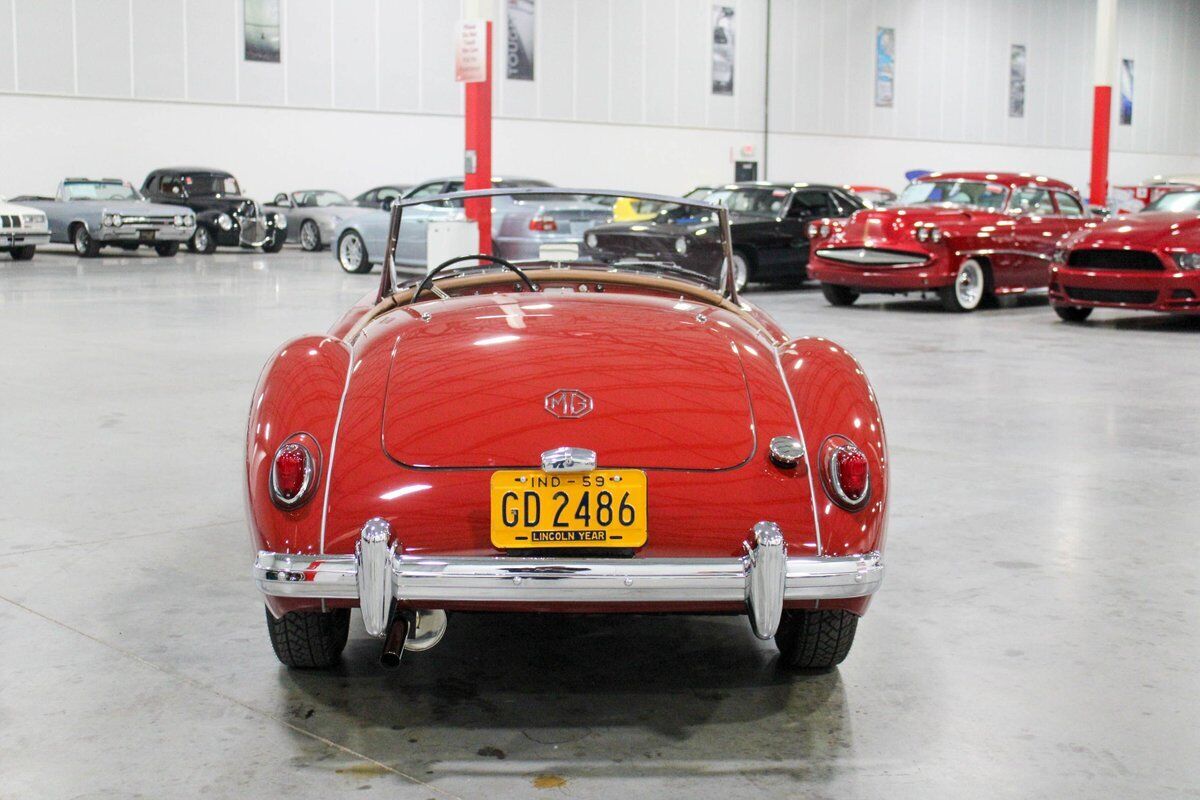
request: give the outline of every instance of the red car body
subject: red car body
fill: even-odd
[[[1081,321],[1093,307],[1109,307],[1172,313],[1200,313],[1200,256],[1200,216],[1194,211],[1182,213],[1148,211],[1114,218],[1081,231],[1072,238],[1051,271],[1050,300],[1060,316],[1070,321]]]
[[[1078,193],[1064,182],[1029,174],[961,172],[933,173],[914,181],[910,188],[928,184],[987,184],[991,207],[985,208],[966,202],[947,202],[858,211],[845,221],[826,220],[814,224],[809,275],[830,288],[825,294],[836,304],[837,291],[850,302],[861,293],[938,292],[953,301],[953,289],[967,261],[977,265],[984,282],[983,294],[1007,294],[1047,288],[1050,263],[1059,243],[1091,219]],[[937,239],[920,237],[936,231]],[[1035,206],[1022,205],[1032,198]]]
[[[283,345],[268,361],[254,393],[247,434],[246,485],[257,580],[275,625],[289,616],[361,605],[369,526],[385,529],[390,614],[452,610],[750,613],[757,526],[769,520],[782,532],[781,595],[771,601],[786,611],[826,609],[861,615],[881,577],[888,491],[887,449],[876,399],[858,363],[843,348],[824,338],[791,338],[759,308],[674,279],[591,270],[530,268],[527,273],[541,291],[516,291],[510,272],[446,278],[437,284],[450,295],[398,306],[387,285],[355,305],[327,333],[302,336]],[[643,469],[647,477],[648,540],[626,553],[508,552],[495,547],[489,535],[489,480],[503,468],[537,469],[546,452],[565,446],[592,450],[601,466]],[[272,493],[273,463],[287,442],[301,442],[315,458],[309,501],[283,508]],[[861,505],[847,509],[829,487],[830,453],[840,443],[851,443],[866,456],[870,488]],[[798,465],[782,465],[773,455],[774,437],[792,437],[803,445]],[[362,612],[369,632],[384,635],[377,609]],[[586,410],[568,394],[587,396]],[[583,415],[558,414],[578,405]]]

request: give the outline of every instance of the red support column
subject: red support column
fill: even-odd
[[[1091,169],[1089,202],[1096,205],[1106,205],[1108,201],[1108,174],[1111,116],[1112,87],[1116,56],[1115,39],[1117,0],[1097,0],[1096,6],[1097,12],[1094,63],[1094,94]]]
[[[485,25],[484,59],[486,64],[486,75],[485,80],[465,83],[465,148],[468,153],[474,151],[474,171],[465,173],[463,186],[467,190],[492,188],[492,21],[486,21]],[[491,199],[475,199],[467,202],[465,211],[468,217],[477,222],[479,230],[479,253],[492,254],[491,229]],[[470,157],[466,164],[470,168]]]

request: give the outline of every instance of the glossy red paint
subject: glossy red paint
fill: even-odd
[[[1112,307],[1149,311],[1200,314],[1200,269],[1182,269],[1175,254],[1200,253],[1200,217],[1195,213],[1145,212],[1116,218],[1083,229],[1069,241],[1065,254],[1052,269],[1050,299],[1055,307]]]
[[[503,556],[490,542],[489,481],[499,466],[539,466],[541,451],[562,445],[595,449],[600,466],[638,467],[647,470],[649,539],[634,558],[738,557],[755,522],[777,520],[793,555],[852,555],[882,549],[888,481],[882,421],[870,385],[858,364],[835,343],[821,339],[787,340],[779,326],[760,310],[743,302],[738,309],[682,298],[680,292],[613,286],[597,292],[594,273],[586,277],[592,291],[579,291],[581,280],[566,271],[561,281],[544,282],[539,293],[515,293],[503,277],[476,293],[395,309],[374,319],[350,342],[342,341],[366,308],[359,303],[334,327],[334,336],[301,338],[285,346],[269,362],[254,396],[247,443],[248,498],[254,549],[311,554],[352,554],[363,522],[376,515],[387,519],[404,554]],[[832,434],[846,436],[867,454],[873,487],[864,508],[851,512],[832,504],[812,463],[790,470],[772,464],[765,444],[774,436],[796,436],[814,453]],[[325,454],[325,467],[313,501],[296,511],[282,511],[269,501],[266,482],[270,459],[282,441],[300,429],[311,435]],[[545,395],[565,387],[589,393],[595,408],[579,418],[559,418],[545,410]],[[579,604],[581,611],[737,611],[719,603],[670,608],[621,603],[619,607]],[[271,598],[274,613],[313,607],[320,601]],[[856,598],[843,606],[860,614],[868,601]]]
[[[1078,193],[1065,182],[1041,176],[1009,173],[958,172],[934,173],[914,181],[919,184],[942,181],[964,181],[994,184],[1006,194],[1001,209],[988,209],[950,203],[862,210],[843,221],[828,220],[829,235],[812,239],[809,275],[823,283],[851,288],[859,292],[905,293],[932,290],[954,283],[961,264],[969,258],[979,261],[987,274],[987,290],[996,294],[1015,293],[1047,287],[1050,262],[1058,244],[1090,219]],[[1046,190],[1049,213],[1021,213],[1013,204],[1013,191],[1027,188]],[[937,229],[940,241],[919,240],[916,233],[922,228]],[[856,260],[851,254],[859,251],[866,254]]]

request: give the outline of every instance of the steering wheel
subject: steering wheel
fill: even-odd
[[[441,272],[447,268],[461,262],[475,260],[491,262],[515,273],[531,292],[537,291],[536,287],[523,271],[510,262],[500,257],[483,254],[474,254],[456,257],[445,261],[429,272],[421,282],[408,300],[406,306],[414,303],[422,292],[432,288],[433,279]]]

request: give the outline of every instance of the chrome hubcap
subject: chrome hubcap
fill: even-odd
[[[78,253],[83,253],[87,250],[89,242],[89,236],[86,230],[81,227],[77,231],[75,237],[75,248]]]
[[[315,249],[318,239],[318,235],[315,224],[310,221],[304,224],[301,229],[301,242],[304,248],[310,250]]]
[[[982,271],[977,263],[970,261],[962,265],[956,279],[955,289],[958,302],[963,308],[972,309],[978,305],[982,297],[984,281]]]
[[[209,236],[206,229],[202,228],[198,228],[195,234],[195,242],[198,249],[203,250],[207,248]]]
[[[748,266],[743,256],[734,254],[733,259],[733,266],[735,285],[736,289],[740,291],[746,286],[748,279]]]
[[[342,239],[340,247],[340,259],[344,268],[348,270],[353,270],[359,268],[361,264],[363,252],[362,245],[357,236],[349,235]]]

